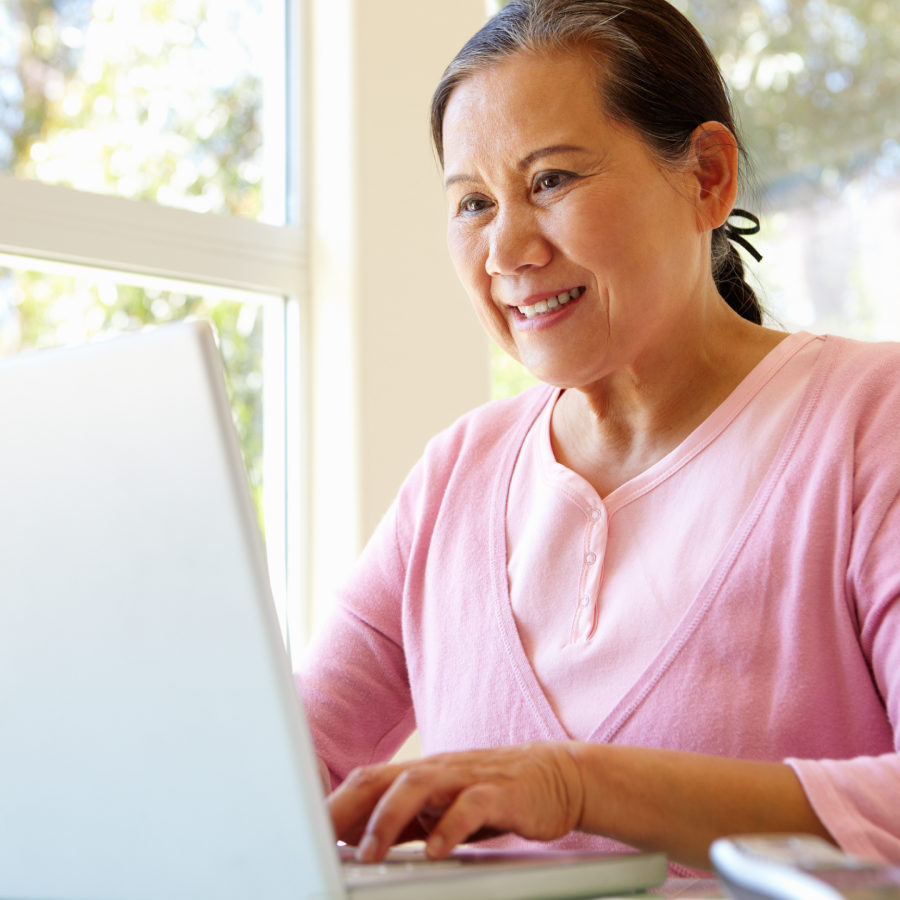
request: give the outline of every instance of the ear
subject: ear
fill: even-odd
[[[738,183],[738,150],[736,138],[725,125],[715,121],[700,124],[691,135],[691,174],[694,184],[698,226],[705,231],[710,231],[724,224],[735,203]]]

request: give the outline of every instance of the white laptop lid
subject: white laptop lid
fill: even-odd
[[[43,351],[0,360],[0,573],[0,897],[45,898],[221,898],[342,896],[333,838],[271,601],[265,559],[221,375],[221,363],[207,325],[190,322],[75,348]]]
[[[0,401],[4,422],[0,453],[0,896],[31,900],[234,900],[296,898],[395,899],[582,897],[649,886],[665,879],[666,863],[662,853],[607,857],[561,856],[471,863],[471,853],[423,872],[370,867],[345,888],[306,723],[299,704],[270,596],[264,552],[228,405],[218,353],[207,325],[187,322],[85,346],[0,359]]]

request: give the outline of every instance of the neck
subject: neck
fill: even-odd
[[[584,476],[603,497],[652,465],[684,441],[733,391],[748,373],[787,335],[746,322],[730,311],[716,327],[702,332],[686,329],[685,339],[669,343],[586,387],[566,390],[558,402],[552,418],[551,437],[557,460]],[[686,338],[690,334],[697,335],[692,342]]]

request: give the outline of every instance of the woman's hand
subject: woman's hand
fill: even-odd
[[[512,831],[525,838],[544,841],[561,837],[580,826],[584,802],[584,791],[579,770],[568,743],[543,743],[439,755],[412,762],[357,768],[327,799],[337,838],[359,846],[359,858],[364,861],[380,860],[394,843],[425,837],[427,855],[436,859],[447,855],[456,845],[473,837]]]
[[[367,862],[381,859],[393,843],[424,837],[428,856],[442,858],[461,842],[507,831],[539,842],[559,838],[575,829],[608,837],[642,849],[666,851],[670,858],[694,867],[709,868],[708,849],[713,839],[727,834],[757,832],[804,832],[831,838],[812,808],[794,771],[786,764],[733,759],[671,750],[573,742],[535,744],[433,756],[417,762],[357,768],[327,800],[338,838],[359,846],[359,858]]]

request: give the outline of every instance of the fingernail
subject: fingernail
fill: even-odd
[[[378,839],[372,834],[366,834],[360,844],[357,853],[357,857],[360,861],[365,862],[373,861],[377,858],[378,852]]]

